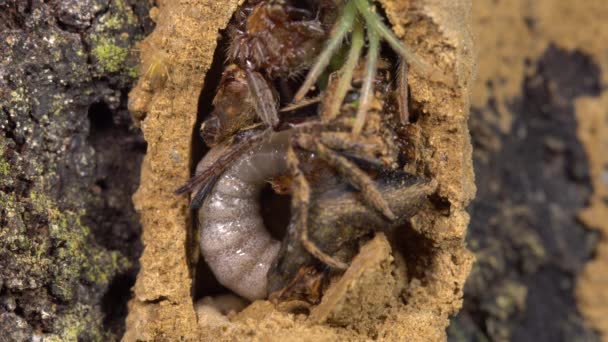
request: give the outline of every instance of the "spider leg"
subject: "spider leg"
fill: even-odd
[[[405,124],[409,123],[409,119],[408,96],[409,98],[408,89],[407,77],[408,73],[408,66],[406,62],[401,59],[399,65],[397,83],[397,99],[399,110],[399,116],[401,124]]]
[[[430,65],[404,45],[391,29],[384,24],[382,18],[376,13],[368,0],[348,0],[337,22],[332,30],[330,38],[308,74],[303,84],[295,95],[293,102],[297,103],[301,101],[325,69],[346,35],[352,29],[352,42],[348,57],[340,72],[340,77],[337,89],[328,103],[329,105],[321,112],[324,122],[331,121],[337,114],[343,99],[350,85],[352,74],[360,53],[364,39],[359,29],[362,25],[356,17],[361,16],[364,21],[369,43],[365,78],[361,92],[360,103],[355,124],[353,128],[353,135],[359,135],[364,125],[367,111],[373,98],[373,83],[379,51],[380,40],[385,40],[397,53],[403,60],[400,74],[407,73],[407,63],[409,63],[419,71],[433,79],[448,84],[453,84],[450,80],[438,70]],[[404,123],[407,119],[407,112],[400,98],[401,119]]]
[[[237,137],[241,139],[228,147],[214,160],[213,164],[198,173],[191,178],[183,185],[174,192],[178,195],[193,191],[191,203],[192,209],[200,205],[208,192],[217,179],[231,164],[235,160],[244,153],[255,146],[269,135],[272,130],[267,130],[260,132],[255,130],[240,132],[241,137],[237,132]]]
[[[220,175],[214,175],[209,177],[209,179],[204,183],[202,185],[195,193],[191,201],[190,206],[191,209],[198,209],[202,206],[203,202],[217,181]]]
[[[369,46],[366,61],[366,70],[360,95],[358,111],[357,112],[355,121],[352,132],[354,136],[358,136],[360,134],[365,123],[366,115],[374,96],[374,80],[376,73],[378,59],[380,50],[378,34],[368,26],[367,30],[367,34],[369,41]]]
[[[372,179],[354,163],[323,145],[315,139],[308,135],[301,135],[296,138],[296,144],[305,149],[317,153],[320,158],[326,162],[345,178],[349,184],[359,190],[363,198],[366,203],[380,212],[386,217],[391,220],[395,220],[396,216],[392,211],[380,192],[376,187]]]
[[[359,137],[355,137],[349,132],[341,132],[331,131],[329,132],[323,132],[320,134],[319,141],[325,146],[332,150],[337,151],[341,154],[349,153],[354,154],[360,154],[360,158],[377,159],[375,156],[380,155],[382,151],[380,146],[373,140],[364,140]]]
[[[324,107],[321,113],[321,117],[324,122],[332,121],[338,114],[343,101],[348,91],[351,87],[351,81],[360,56],[364,41],[363,27],[359,21],[356,21],[353,31],[351,45],[346,62],[345,63],[340,70],[338,83],[335,92],[326,94],[326,96],[330,96],[328,105]]]
[[[267,81],[259,72],[253,71],[247,68],[246,73],[247,82],[250,89],[257,114],[260,118],[268,127],[275,128],[279,123],[279,119],[277,111],[277,101]]]
[[[444,83],[449,85],[454,83],[452,81],[438,70],[430,65],[404,45],[391,29],[384,24],[380,16],[372,10],[368,0],[352,0],[356,5],[357,11],[365,18],[366,26],[370,31],[374,31],[394,49],[402,58],[413,66],[424,75],[426,75],[430,78]]]
[[[299,166],[299,161],[291,144],[287,152],[287,164],[293,178],[292,211],[292,222],[299,235],[302,244],[309,253],[322,262],[331,267],[339,269],[346,269],[348,265],[336,259],[320,250],[315,243],[310,240],[308,236],[308,213],[310,202],[310,187]]]
[[[337,51],[344,38],[353,25],[356,14],[356,9],[353,2],[349,1],[345,6],[340,18],[332,30],[330,37],[331,37],[327,42],[324,49],[319,56],[317,60],[309,72],[304,82],[296,94],[293,101],[296,103],[302,100],[312,86],[325,69],[334,53]]]

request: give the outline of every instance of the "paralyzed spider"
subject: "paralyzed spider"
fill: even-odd
[[[415,214],[425,198],[435,190],[436,183],[403,173],[399,159],[398,130],[401,126],[398,108],[391,95],[400,88],[391,85],[390,65],[380,59],[377,73],[373,80],[376,91],[370,104],[367,122],[359,136],[353,136],[351,131],[361,90],[355,89],[348,94],[346,103],[341,106],[338,116],[331,122],[323,125],[295,131],[292,136],[292,143],[287,153],[288,167],[293,178],[292,197],[292,218],[289,229],[276,262],[269,272],[269,291],[275,299],[282,300],[302,296],[308,299],[306,294],[298,293],[304,289],[299,282],[309,283],[318,276],[310,267],[318,264],[323,270],[327,264],[335,269],[343,269],[356,253],[361,239],[375,229],[396,227]],[[337,170],[350,186],[330,183],[328,179],[310,178],[311,173],[301,161],[302,151],[311,151],[332,170]],[[337,77],[330,77],[323,106],[330,102],[342,83]],[[361,83],[365,73],[362,62],[353,72],[353,87]],[[380,174],[374,180],[351,161],[368,166]],[[306,267],[307,272],[301,272],[301,267]],[[353,186],[361,192],[353,191]]]

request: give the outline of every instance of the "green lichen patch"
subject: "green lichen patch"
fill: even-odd
[[[102,326],[102,319],[97,316],[88,315],[89,308],[87,306],[76,304],[72,309],[67,312],[65,312],[61,319],[57,320],[54,325],[54,331],[58,331],[58,334],[46,335],[44,339],[46,341],[52,342],[75,341],[106,341],[113,340],[113,336],[107,332],[90,328]]]
[[[138,24],[137,18],[134,14],[132,8],[122,0],[116,0],[111,2],[107,11],[99,19],[92,35],[92,54],[98,62],[96,66],[98,75],[110,73],[113,74],[119,74],[131,80],[137,77],[136,67],[137,61],[132,52],[133,43],[138,39],[134,39],[138,35],[133,28]]]
[[[4,154],[5,147],[3,142],[4,141],[0,140],[0,177],[2,178],[7,177],[10,173],[10,165],[6,160]],[[0,184],[2,184],[2,181],[0,181]]]
[[[125,60],[128,54],[128,49],[118,46],[113,38],[101,37],[97,39],[96,45],[92,51],[94,56],[99,62],[103,72],[115,73],[119,72],[123,68]]]
[[[1,215],[7,219],[0,232],[0,273],[6,281],[5,285],[13,290],[26,290],[39,292],[38,301],[30,310],[54,318],[55,330],[60,335],[49,335],[49,341],[74,341],[86,335],[86,340],[102,341],[107,339],[103,336],[99,336],[102,317],[97,311],[93,312],[88,304],[84,303],[79,289],[85,286],[101,289],[106,288],[117,273],[122,272],[132,266],[121,253],[104,249],[94,244],[89,228],[80,221],[85,211],[60,210],[56,202],[39,190],[32,189],[27,198],[17,198],[14,193],[7,193],[0,191]],[[40,288],[48,288],[54,302],[73,303],[67,311],[57,312],[52,305],[47,308],[42,303],[51,301],[50,296]]]
[[[52,207],[48,209],[50,215],[49,233],[55,252],[55,262],[51,269],[58,281],[52,285],[52,292],[60,298],[67,301],[73,299],[75,287],[79,281],[83,281],[101,286],[107,286],[109,282],[116,273],[128,267],[128,262],[123,261],[123,257],[114,252],[108,252],[90,243],[90,232],[88,227],[82,224],[81,218],[85,212],[78,213],[67,211],[61,212]]]

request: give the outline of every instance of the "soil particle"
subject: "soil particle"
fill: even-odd
[[[348,270],[338,281],[329,288],[320,304],[311,311],[310,321],[321,323],[327,321],[334,325],[343,326],[351,325],[356,329],[360,329],[365,326],[364,322],[370,319],[380,320],[385,314],[386,308],[393,299],[393,293],[397,284],[391,270],[392,259],[390,245],[384,234],[379,234],[375,239],[366,244],[352,262]],[[369,334],[375,332],[365,332]]]

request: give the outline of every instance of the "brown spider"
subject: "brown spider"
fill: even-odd
[[[280,301],[301,298],[313,303],[319,300],[320,292],[316,287],[313,292],[302,284],[317,284],[329,273],[324,271],[326,265],[338,270],[344,270],[358,249],[358,242],[376,229],[398,227],[415,214],[424,201],[436,189],[436,182],[406,174],[401,171],[403,165],[399,162],[401,151],[398,132],[402,129],[398,100],[394,101],[392,94],[399,91],[399,86],[391,84],[390,64],[380,59],[374,82],[375,93],[369,108],[368,117],[360,135],[354,136],[351,131],[357,112],[357,101],[361,91],[356,87],[361,84],[364,77],[364,61],[354,70],[352,88],[336,119],[326,124],[306,127],[293,133],[291,145],[287,152],[288,164],[291,176],[292,218],[279,255],[269,273],[269,291],[272,299]],[[337,77],[331,77],[322,106],[331,105],[332,98],[340,85]],[[360,191],[356,192],[335,182],[335,176],[317,176],[326,169],[335,170],[347,184]],[[325,164],[311,170],[309,152]],[[322,267],[315,272],[311,265],[319,265],[314,259],[322,261]],[[368,165],[369,172],[364,172],[359,165]],[[374,178],[369,174],[379,174]]]
[[[391,221],[397,218],[370,175],[361,169],[357,163],[371,166],[376,170],[393,170],[397,169],[398,148],[394,141],[396,135],[393,129],[392,118],[383,111],[385,99],[384,93],[391,93],[388,64],[381,60],[380,73],[374,78],[380,90],[370,108],[368,121],[362,133],[356,136],[351,133],[357,108],[353,101],[344,104],[337,118],[328,123],[321,125],[304,126],[293,133],[291,147],[287,153],[288,164],[293,181],[292,214],[294,227],[299,233],[303,245],[310,253],[329,266],[339,269],[345,269],[347,264],[323,252],[308,237],[308,211],[313,197],[307,177],[311,172],[305,172],[300,168],[301,151],[312,153],[351,186],[360,192],[362,201],[370,207],[375,209]],[[341,82],[334,73],[330,79],[322,105],[323,109],[333,104],[334,96]],[[359,68],[353,75],[354,83],[360,83],[363,68]],[[328,180],[315,179],[315,183],[321,183],[323,190],[335,185],[322,184]],[[355,91],[351,94],[357,97],[361,92]]]

